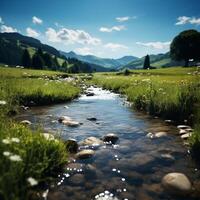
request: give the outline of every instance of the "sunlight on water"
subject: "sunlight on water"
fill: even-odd
[[[102,88],[95,88],[91,86],[91,87],[88,88],[86,92],[93,93],[94,93],[94,96],[88,96],[84,95],[80,97],[80,100],[111,100],[115,99],[118,95],[110,92],[111,91],[100,89]]]

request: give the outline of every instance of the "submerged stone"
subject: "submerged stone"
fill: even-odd
[[[28,120],[24,120],[20,122],[20,124],[27,125],[31,125],[32,123]]]
[[[87,118],[87,120],[92,121],[96,121],[98,119],[94,117],[89,117],[91,118]]]
[[[61,124],[64,120],[70,121],[72,119],[70,117],[66,116],[62,116],[61,117],[60,116],[58,120]]]
[[[191,192],[192,186],[190,181],[185,174],[179,173],[173,172],[175,173],[170,173],[164,176],[162,180],[162,184],[165,190],[166,190],[170,193],[177,195],[185,195]]]
[[[78,149],[78,144],[76,140],[74,139],[67,139],[69,140],[65,141],[65,145],[67,150],[71,153],[77,153]]]
[[[118,138],[118,136],[117,135],[113,133],[110,133],[108,134],[103,137],[103,141],[106,142],[112,142],[110,143],[115,144],[117,142]]]
[[[98,138],[94,137],[89,137],[87,138],[79,143],[81,144],[79,145],[86,146],[88,145],[89,146],[98,146],[103,144],[103,141]]]
[[[178,125],[177,128],[180,129],[187,129],[192,127],[185,125],[184,125]]]
[[[89,158],[93,156],[95,152],[93,150],[87,149],[85,150],[83,150],[77,153],[76,156],[78,159],[85,159]]]

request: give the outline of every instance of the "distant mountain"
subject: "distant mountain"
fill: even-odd
[[[170,53],[168,52],[164,54],[159,54],[155,55],[153,54],[148,56],[150,56],[150,60],[151,66],[159,68],[160,67],[164,67],[179,66],[184,64],[184,62],[180,61],[175,61],[170,58]],[[140,58],[129,63],[123,66],[122,68],[137,69],[141,68],[143,67],[144,59],[146,57],[141,57],[143,58]]]
[[[61,54],[68,58],[75,58],[80,60],[84,62],[90,63],[112,69],[117,69],[139,58],[132,56],[125,56],[121,58],[118,59],[102,58],[96,56],[90,55],[79,55],[72,51],[68,52],[68,53],[61,51],[60,52]]]
[[[42,43],[38,40],[34,38],[22,35],[18,33],[0,33],[0,63],[4,63],[10,65],[21,65],[22,60],[23,50],[27,48],[32,56],[38,48],[41,48],[43,52],[49,53],[52,56],[56,56],[58,59],[60,66],[65,61],[65,59],[68,64],[68,68],[72,68],[75,64],[77,69],[78,68],[80,71],[84,71],[81,69],[91,69],[87,72],[94,71],[98,71],[102,72],[105,71],[109,71],[109,70],[99,65],[87,62],[87,60],[83,60],[79,59],[80,58],[72,53],[74,52],[69,53],[68,59],[69,58],[76,58],[77,60],[72,59],[68,62],[67,58],[60,53],[57,49],[51,46]]]
[[[122,65],[125,65],[129,63],[138,59],[138,57],[130,56],[125,56],[123,57],[115,60],[118,62]]]

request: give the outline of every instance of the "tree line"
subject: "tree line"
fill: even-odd
[[[41,48],[37,48],[39,49],[34,53],[35,54],[31,57],[29,52],[28,49],[24,49],[22,56],[22,62],[21,60],[22,66],[26,67],[24,68],[43,69],[49,69],[57,71],[61,71],[71,73],[77,73],[92,72],[92,69],[90,65],[73,58],[67,58],[63,57],[62,59],[64,60],[62,64],[59,63],[57,57],[50,54],[46,52],[43,52]]]

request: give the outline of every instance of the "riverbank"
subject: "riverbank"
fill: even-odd
[[[59,137],[53,136],[47,133],[43,133],[39,128],[35,131],[30,130],[28,126],[29,122],[25,122],[20,124],[12,120],[12,116],[18,113],[22,110],[24,111],[29,109],[29,106],[46,105],[64,102],[71,100],[79,96],[80,90],[73,78],[63,73],[38,70],[17,69],[5,68],[0,67],[0,97],[1,95],[0,104],[0,153],[0,172],[1,176],[0,181],[0,198],[4,200],[15,200],[28,199],[32,195],[31,191],[36,186],[43,183],[57,171],[58,171],[67,160],[67,153],[66,148],[63,142]]]
[[[135,109],[146,112],[155,117],[160,117],[173,123],[186,124],[192,125],[195,129],[195,130],[190,139],[191,146],[192,146],[195,152],[200,149],[200,136],[198,116],[200,111],[199,107],[200,103],[200,87],[199,83],[200,79],[200,72],[198,68],[187,68],[177,67],[173,68],[150,70],[135,70],[131,71],[122,73],[96,73],[92,82],[104,88],[126,95],[128,99],[133,105]]]

